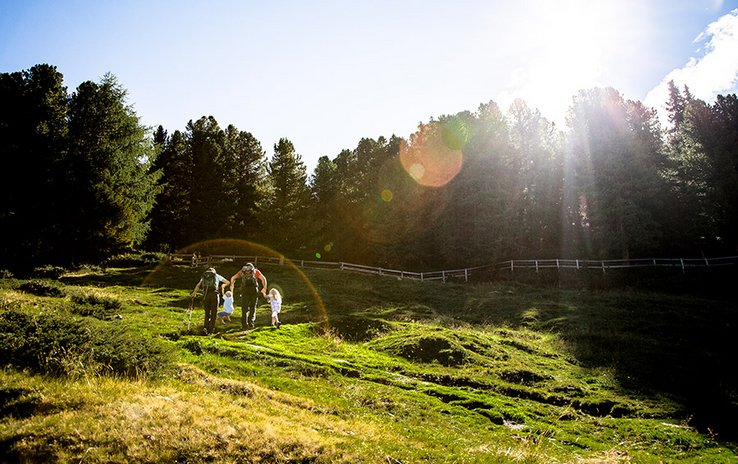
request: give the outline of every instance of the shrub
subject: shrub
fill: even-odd
[[[12,271],[5,269],[0,269],[0,279],[11,279],[15,276],[14,275],[12,272]]]
[[[18,290],[38,296],[57,297],[63,297],[65,293],[62,287],[55,282],[36,280],[31,280],[20,284],[17,288]]]
[[[114,296],[110,296],[90,291],[82,291],[72,295],[71,299],[74,304],[70,312],[84,316],[91,316],[100,319],[104,319],[122,308],[122,302]]]
[[[34,277],[40,278],[57,279],[67,271],[64,267],[57,266],[51,265],[45,265],[38,267],[34,268],[33,273],[32,273]]]
[[[110,257],[101,264],[106,267],[132,267],[156,265],[163,261],[166,256],[164,253],[150,252],[141,252],[139,253],[126,253]]]
[[[133,378],[154,376],[172,364],[173,352],[155,340],[138,336],[95,320],[83,319],[61,313],[31,315],[16,309],[10,309],[0,313],[0,365],[10,366],[20,369],[28,369],[34,372],[51,375],[79,377],[91,375],[109,375]]]

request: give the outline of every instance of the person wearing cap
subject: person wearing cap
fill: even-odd
[[[235,289],[235,281],[240,278],[241,292],[242,320],[242,329],[249,327],[254,327],[254,323],[256,316],[256,309],[260,292],[266,299],[267,279],[252,263],[246,263],[236,274],[231,277],[230,282],[231,289]],[[261,289],[258,287],[261,282]]]
[[[206,334],[214,333],[218,306],[218,289],[220,282],[224,283],[224,288],[232,284],[222,276],[218,274],[214,268],[207,268],[193,290],[192,297],[194,298],[197,294],[199,289],[202,287],[203,295],[203,305],[205,313],[204,326],[204,330]]]

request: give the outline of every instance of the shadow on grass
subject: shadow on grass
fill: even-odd
[[[683,405],[685,418],[701,430],[717,433],[719,438],[734,441],[738,439],[738,372],[734,367],[738,347],[735,343],[738,333],[738,307],[733,300],[724,298],[712,299],[696,296],[622,290],[594,291],[536,287],[517,284],[506,284],[499,287],[495,294],[473,292],[467,299],[467,313],[455,312],[455,317],[468,322],[500,325],[556,333],[564,340],[573,356],[585,367],[603,367],[612,369],[622,387],[647,394],[664,393]]]

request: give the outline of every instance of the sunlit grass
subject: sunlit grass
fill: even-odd
[[[143,269],[116,269],[63,276],[64,296],[55,298],[19,292],[18,281],[0,283],[0,312],[21,310],[40,318],[53,313],[74,315],[73,294],[89,294],[90,304],[117,305],[116,316],[95,321],[152,340],[177,351],[175,363],[158,375],[124,379],[116,375],[42,376],[7,368],[0,373],[0,461],[111,462],[621,462],[729,462],[736,457],[734,445],[696,429],[678,395],[640,377],[640,354],[662,356],[659,346],[638,339],[638,324],[661,328],[660,340],[677,330],[659,315],[683,311],[685,317],[704,323],[697,301],[616,292],[600,294],[505,284],[460,285],[371,278],[332,271],[306,272],[324,300],[328,320],[321,317],[301,278],[286,268],[266,268],[270,280],[284,289],[285,301],[281,329],[269,327],[266,307],[260,308],[256,329],[240,331],[240,307],[231,323],[218,325],[215,336],[200,336],[203,314],[199,306],[193,313],[190,330],[182,320],[190,300],[192,271],[187,268],[158,269],[155,280]],[[638,380],[643,390],[632,388]]]

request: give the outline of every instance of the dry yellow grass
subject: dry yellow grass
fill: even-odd
[[[12,445],[17,455],[27,456],[31,462],[38,459],[60,462],[172,462],[186,460],[197,462],[273,462],[277,461],[356,462],[367,458],[342,451],[342,442],[360,440],[368,443],[366,449],[372,449],[371,443],[402,439],[374,424],[343,418],[304,399],[265,389],[251,383],[217,378],[190,366],[181,366],[177,380],[157,384],[98,378],[78,382],[60,381],[3,373],[5,379],[34,398],[36,411],[47,411],[27,417],[6,417],[0,424],[0,440],[14,436]]]

